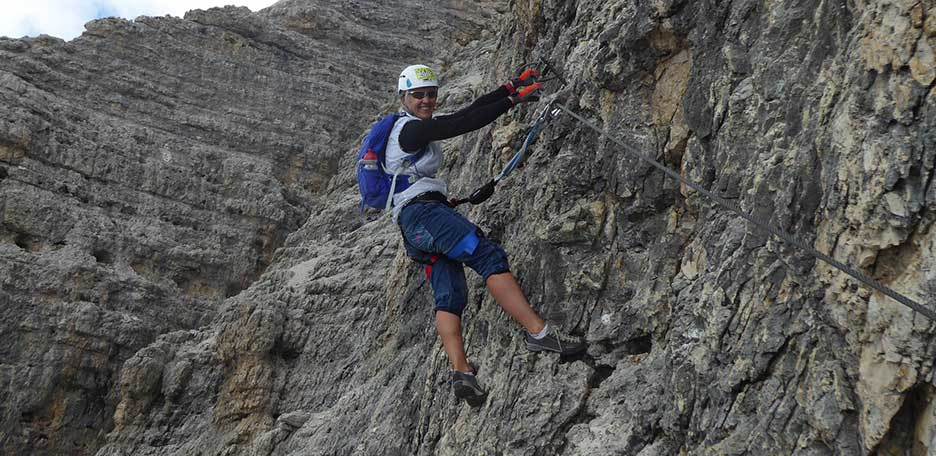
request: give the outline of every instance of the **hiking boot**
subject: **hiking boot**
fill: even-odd
[[[452,371],[450,382],[453,388],[455,396],[468,402],[472,406],[478,406],[482,404],[487,394],[478,383],[475,375],[470,373],[465,373],[457,371]]]
[[[580,354],[587,349],[587,345],[579,339],[572,338],[562,333],[550,325],[547,334],[543,339],[536,339],[528,333],[526,333],[526,341],[528,350],[536,352],[543,351],[552,351],[564,356],[568,356]]]

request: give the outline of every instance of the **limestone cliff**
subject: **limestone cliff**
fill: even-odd
[[[0,332],[8,342],[0,351],[1,448],[4,453],[425,455],[924,454],[936,451],[933,322],[755,229],[565,116],[546,129],[526,167],[501,185],[491,201],[465,211],[510,252],[512,267],[537,309],[556,324],[589,340],[589,355],[573,361],[524,351],[521,334],[473,278],[465,324],[467,346],[491,395],[480,409],[456,402],[446,384],[447,362],[432,328],[431,296],[419,270],[402,255],[398,230],[386,221],[361,220],[353,173],[355,146],[376,114],[394,108],[392,90],[400,67],[419,61],[441,68],[444,109],[454,109],[501,82],[519,65],[543,57],[557,63],[570,83],[556,95],[572,109],[741,207],[926,305],[936,294],[933,169],[936,158],[936,3],[929,1],[620,1],[400,2],[287,0],[259,13],[233,8],[191,12],[184,18],[92,21],[83,37],[68,43],[48,37],[0,41]],[[520,141],[536,107],[517,108],[492,126],[448,142],[445,175],[457,193],[466,193],[498,172]]]

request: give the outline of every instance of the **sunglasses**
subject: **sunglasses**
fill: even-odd
[[[438,95],[438,90],[433,90],[431,91],[408,91],[409,95],[416,99],[420,100],[427,97],[430,99],[436,99]]]

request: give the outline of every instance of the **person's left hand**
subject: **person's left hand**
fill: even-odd
[[[533,68],[528,68],[519,75],[511,79],[507,83],[503,84],[511,95],[515,94],[521,87],[525,87],[535,83],[540,76],[540,72]]]
[[[537,92],[543,87],[541,83],[537,82],[523,88],[513,95],[509,96],[509,98],[514,106],[520,103],[535,102],[541,98]]]

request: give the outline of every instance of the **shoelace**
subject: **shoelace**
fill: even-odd
[[[572,337],[567,335],[560,331],[556,330],[553,331],[553,332],[557,340],[561,342],[565,342],[572,343],[578,342],[578,340]]]

